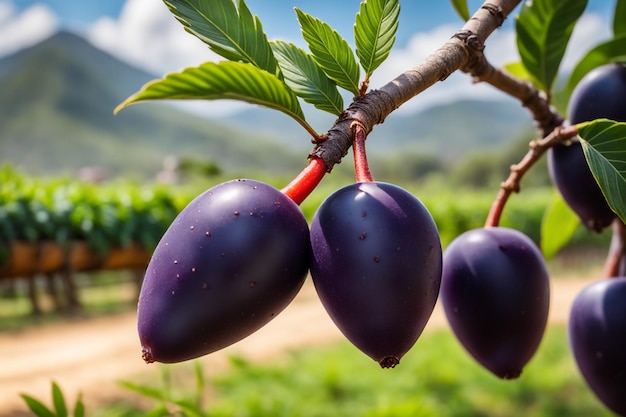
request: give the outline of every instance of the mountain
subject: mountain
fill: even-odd
[[[470,100],[466,99],[443,105],[438,105],[413,114],[391,114],[384,123],[375,127],[368,141],[368,148],[374,153],[387,155],[413,153],[425,153],[438,155],[445,160],[457,160],[475,152],[487,149],[505,148],[514,139],[519,138],[521,134],[533,132],[533,125],[529,112],[514,99],[491,100]],[[287,146],[297,149],[309,149],[311,145],[306,133],[300,126],[283,115],[269,110],[258,108],[252,108],[226,120],[236,123],[239,128],[271,136]],[[310,124],[321,133],[328,130],[337,117],[318,111],[307,117]]]
[[[262,136],[256,135],[252,141],[248,133],[239,129],[233,123],[201,118],[180,110],[167,103],[142,103],[125,109],[115,116],[112,112],[116,105],[135,92],[146,82],[158,77],[133,67],[96,48],[79,36],[66,32],[60,32],[41,43],[0,60],[0,164],[11,163],[29,172],[40,174],[71,172],[83,166],[99,166],[111,173],[125,174],[154,175],[161,167],[163,159],[169,154],[215,162],[224,170],[250,170],[261,169],[271,172],[279,172],[303,166],[304,158]]]
[[[448,104],[434,106],[413,115],[391,115],[375,132],[380,139],[375,146],[380,147],[392,145],[403,152],[413,149],[419,149],[423,152],[440,154],[449,160],[454,160],[485,149],[492,150],[509,146],[510,142],[524,134],[533,133],[533,123],[529,112],[514,99],[492,100],[469,100],[465,99]]]

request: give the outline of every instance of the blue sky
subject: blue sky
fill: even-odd
[[[68,29],[80,33],[96,46],[136,66],[149,71],[158,76],[206,61],[219,59],[201,42],[184,31],[161,0],[0,0],[0,57],[41,41],[59,29]],[[463,23],[447,0],[401,0],[401,12],[396,44],[388,60],[376,71],[371,86],[376,89],[377,83],[385,83],[421,61],[445,42]],[[328,23],[340,32],[348,41],[352,43],[354,17],[359,7],[360,0],[247,0],[248,7],[259,16],[269,38],[287,40],[306,48],[301,36],[293,8],[297,7]],[[579,23],[574,33],[574,39],[563,63],[564,67],[571,67],[583,53],[598,42],[610,36],[612,10],[616,0],[589,0],[586,16]],[[491,98],[500,94],[487,86],[473,85],[465,74],[455,74],[443,83],[445,87],[434,86],[412,101],[412,106],[402,106],[407,110],[469,96]],[[496,65],[518,60],[515,50],[514,12],[500,29],[488,39],[485,53],[490,61]],[[470,11],[477,9],[484,1],[468,0]],[[216,111],[228,111],[236,106],[219,104]]]

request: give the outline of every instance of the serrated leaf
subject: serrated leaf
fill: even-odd
[[[355,95],[359,95],[359,86],[360,70],[353,52],[347,41],[336,31],[326,23],[296,8],[296,12],[303,36],[314,59],[330,79],[332,79],[339,86],[349,91]]]
[[[615,7],[613,22],[613,32],[616,37],[620,35],[626,35],[626,0],[617,0]]]
[[[580,224],[579,218],[575,213],[563,199],[559,193],[555,193],[553,198],[546,210],[542,219],[541,228],[541,240],[540,244],[543,255],[546,259],[550,259],[556,255],[571,239],[576,230]]]
[[[356,54],[367,76],[370,77],[375,69],[388,57],[396,38],[395,36],[399,22],[400,4],[398,0],[366,0],[361,3],[360,10],[356,16],[354,31],[356,47]]]
[[[238,100],[278,110],[292,117],[306,128],[310,129],[306,121],[296,95],[286,84],[275,76],[248,63],[234,62],[225,61],[220,63],[208,62],[199,66],[185,69],[181,72],[168,74],[164,78],[150,82],[143,86],[140,91],[125,100],[113,111],[116,113],[131,104],[149,100],[178,99],[201,99],[206,100],[229,99]]]
[[[571,73],[567,85],[568,96],[584,76],[593,69],[602,65],[617,61],[626,58],[626,33],[597,45],[585,54],[577,64]]]
[[[56,382],[52,382],[52,395],[53,403],[56,414],[57,417],[67,417],[67,413],[68,415],[65,399],[62,391]]]
[[[561,62],[576,22],[583,12],[588,0],[533,0],[525,2],[516,22],[517,43],[519,54],[524,65],[532,77],[537,88],[547,92],[551,91]]]
[[[312,104],[317,108],[333,114],[338,115],[343,111],[343,99],[340,94],[335,83],[327,77],[323,70],[318,66],[313,57],[293,44],[282,41],[274,41],[272,45],[273,50],[281,68],[284,78],[285,83],[300,97],[308,103]]]
[[[461,18],[465,21],[469,20],[470,16],[468,7],[467,2],[467,0],[451,0],[452,5]]]
[[[250,63],[280,77],[279,67],[274,57],[258,16],[253,16],[243,0],[239,0],[237,5],[231,0],[164,0],[169,9],[184,26],[186,30],[204,42],[216,53],[231,61],[238,61]]]
[[[33,397],[26,394],[19,394],[25,402],[29,409],[38,417],[56,417],[53,411],[51,410],[38,400]]]
[[[612,210],[619,216],[622,221],[626,222],[626,123],[620,123],[604,119],[599,119],[594,121],[578,124],[578,131],[587,162],[607,201]]]

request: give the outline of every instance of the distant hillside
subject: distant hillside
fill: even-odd
[[[158,77],[136,69],[99,50],[80,37],[66,32],[61,32],[41,43],[0,60],[0,164],[9,162],[37,174],[69,172],[86,165],[98,165],[112,173],[152,175],[160,169],[163,158],[167,155],[187,156],[215,162],[225,170],[262,169],[274,172],[301,167],[304,162],[301,155],[294,156],[291,152],[257,135],[250,141],[249,135],[230,123],[203,119],[178,110],[164,103],[145,103],[129,107],[115,116],[111,113],[114,107],[148,81]],[[276,164],[276,157],[285,162]]]
[[[368,148],[378,153],[427,153],[441,155],[442,159],[457,159],[479,150],[487,148],[491,150],[506,147],[512,139],[519,138],[519,134],[534,129],[528,111],[513,99],[497,101],[477,100],[462,100],[446,105],[439,105],[411,115],[401,114],[391,114],[383,124],[376,126],[368,143]],[[301,127],[283,115],[262,108],[252,108],[228,119],[241,128],[271,136],[288,146],[299,149],[310,148],[310,139]],[[328,130],[336,118],[332,115],[317,111],[308,117],[310,123],[322,133]]]

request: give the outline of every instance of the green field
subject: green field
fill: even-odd
[[[557,326],[549,328],[538,352],[519,379],[510,381],[500,380],[476,364],[467,354],[448,330],[427,331],[395,369],[383,369],[347,342],[340,342],[324,348],[307,348],[290,352],[268,363],[252,364],[241,358],[231,357],[229,372],[211,374],[211,369],[200,370],[191,363],[161,366],[163,381],[134,381],[125,383],[131,388],[128,399],[93,411],[93,416],[155,416],[160,415],[226,417],[288,417],[449,417],[512,417],[516,416],[551,417],[601,417],[610,415],[587,388],[577,371],[568,348],[565,327]],[[137,398],[151,398],[151,406],[136,407]]]

